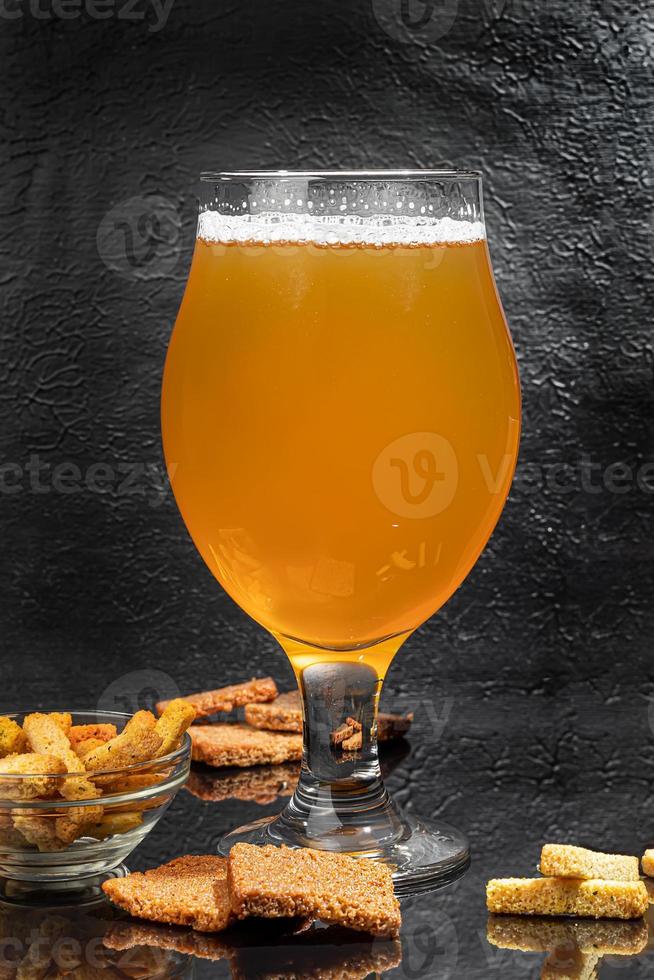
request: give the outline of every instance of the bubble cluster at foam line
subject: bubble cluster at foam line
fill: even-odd
[[[198,237],[209,243],[243,243],[270,244],[281,243],[331,245],[409,246],[447,244],[471,244],[485,239],[485,229],[482,221],[463,220],[418,213],[409,215],[386,213],[373,213],[364,215],[299,213],[268,211],[264,213],[226,214],[213,210],[205,210],[199,216]]]

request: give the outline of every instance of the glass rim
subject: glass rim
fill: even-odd
[[[200,181],[218,181],[273,180],[278,181],[286,179],[290,180],[301,179],[328,180],[376,181],[413,181],[437,179],[450,180],[473,180],[479,182],[483,176],[482,171],[461,169],[403,169],[325,170],[281,170],[202,171],[200,175]]]

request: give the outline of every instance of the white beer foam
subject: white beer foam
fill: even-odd
[[[416,246],[421,245],[474,243],[486,239],[485,228],[483,222],[438,218],[427,214],[405,215],[315,215],[304,213],[267,212],[262,214],[227,215],[209,210],[199,214],[198,238],[210,243],[251,243],[266,244],[283,243],[330,245],[360,244],[373,246],[396,245]]]

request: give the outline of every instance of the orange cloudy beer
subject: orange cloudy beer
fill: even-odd
[[[504,506],[518,453],[520,398],[514,353],[500,305],[482,232],[418,245],[389,242],[339,243],[331,234],[324,242],[221,242],[215,235],[202,238],[202,224],[188,284],[167,359],[163,392],[164,447],[175,496],[191,536],[216,579],[246,612],[276,634],[330,650],[352,651],[413,630],[446,602],[476,562]]]

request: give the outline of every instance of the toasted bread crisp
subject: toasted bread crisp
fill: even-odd
[[[219,712],[230,712],[235,708],[254,702],[263,702],[272,701],[276,698],[278,693],[276,685],[273,679],[269,678],[254,678],[247,682],[187,696],[182,699],[194,708],[198,719],[205,718]],[[157,714],[162,715],[171,701],[161,701],[156,706]]]
[[[541,874],[547,877],[559,877],[583,879],[599,879],[615,881],[640,881],[640,871],[638,858],[634,857],[600,853],[573,846],[548,844],[543,847],[541,856],[540,867]]]
[[[227,859],[215,856],[184,856],[176,859],[167,864],[144,873],[135,873],[121,879],[110,879],[102,885],[103,890],[111,901],[135,917],[166,924],[188,926],[201,932],[217,932],[226,928],[232,918],[227,885]]]
[[[642,859],[642,867],[644,875],[650,877],[654,877],[654,850],[647,850]]]
[[[63,762],[57,757],[32,753],[15,755],[0,760],[0,795],[10,800],[23,801],[39,798],[48,798],[56,795],[62,780],[55,778],[66,772]],[[12,775],[16,776],[16,780],[10,780]]]
[[[12,754],[19,754],[25,751],[27,744],[27,739],[21,727],[13,720],[5,716],[0,716],[0,758]]]
[[[281,693],[275,700],[269,703],[259,704],[249,703],[245,705],[244,715],[246,722],[254,727],[267,730],[302,733],[303,727],[303,720],[300,694],[298,690]]]
[[[189,731],[193,744],[192,759],[216,767],[245,767],[268,764],[277,764],[300,759],[303,751],[302,736],[261,731],[245,725],[220,723],[215,725],[193,726]]]
[[[261,847],[245,844],[236,844],[229,854],[228,877],[229,894],[234,912],[240,919],[252,915],[270,918],[295,916],[315,918],[381,937],[398,936],[401,920],[399,903],[395,897],[391,870],[383,864],[324,851],[268,846]]]
[[[645,915],[648,905],[648,893],[642,882],[623,882],[558,878],[491,880],[487,886],[487,908],[492,913],[517,915],[574,916],[586,918],[638,919]]]
[[[546,952],[563,947],[576,947],[584,954],[627,956],[639,955],[646,947],[648,940],[647,923],[643,919],[634,921],[614,920],[567,919],[496,915],[490,915],[487,924],[487,938],[490,944],[500,948],[528,952]]]

